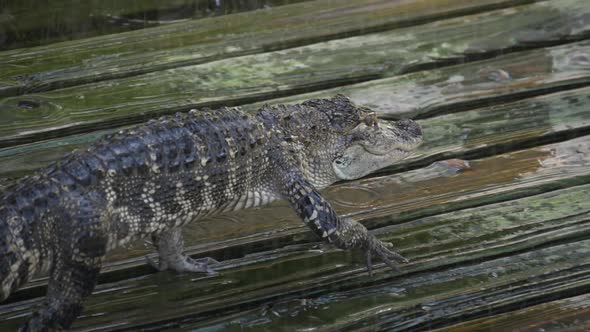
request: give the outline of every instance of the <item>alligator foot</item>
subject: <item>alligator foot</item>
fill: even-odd
[[[179,273],[190,272],[213,274],[217,274],[210,265],[220,264],[214,259],[209,257],[197,259],[194,259],[185,255],[181,255],[172,260],[159,258],[161,259],[158,262],[146,256],[147,262],[154,268],[159,271],[172,270]]]
[[[365,250],[366,264],[368,274],[372,277],[372,256],[374,255],[379,258],[389,267],[396,272],[401,272],[396,264],[397,263],[408,263],[409,260],[398,253],[392,250],[393,246],[391,243],[381,241],[372,235],[368,234],[365,246],[363,249]]]
[[[159,253],[159,259],[158,263],[147,257],[146,258],[149,264],[159,271],[172,270],[180,273],[191,272],[213,274],[217,273],[209,266],[212,264],[219,264],[219,262],[211,258],[194,259],[182,253],[183,249],[183,239],[180,229],[176,228],[154,236],[153,236],[152,240]]]

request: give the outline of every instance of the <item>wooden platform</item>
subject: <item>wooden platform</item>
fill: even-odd
[[[336,184],[324,191],[338,212],[362,222],[383,240],[391,241],[411,262],[396,273],[379,264],[373,277],[367,275],[361,255],[321,245],[283,202],[191,224],[185,229],[189,253],[195,257],[212,256],[222,261],[219,276],[179,275],[155,272],[145,264],[144,254],[154,255],[148,243],[136,243],[109,256],[95,293],[87,300],[83,315],[74,323],[74,330],[89,331],[165,330],[177,331],[590,331],[590,39],[590,4],[585,1],[463,0],[315,0],[119,33],[0,52],[0,188],[106,133],[159,116],[193,108],[238,105],[253,113],[263,103],[289,103],[341,93],[378,111],[383,118],[417,118],[424,128],[425,144],[409,159],[361,180]],[[46,281],[39,277],[0,305],[0,331],[15,330],[45,293]],[[162,2],[172,7],[178,0]]]

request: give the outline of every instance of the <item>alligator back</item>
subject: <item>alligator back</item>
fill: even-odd
[[[0,197],[0,257],[6,257],[0,261],[0,301],[40,271],[49,271],[57,254],[70,258],[72,253],[63,251],[74,243],[85,242],[88,231],[101,238],[95,244],[106,248],[96,248],[101,255],[130,241],[175,227],[205,215],[263,204],[274,198],[262,191],[265,168],[268,133],[262,125],[237,109],[224,109],[212,112],[193,112],[168,116],[106,136],[87,148],[72,153],[44,169],[35,176],[23,179],[11,188],[5,188],[5,194]]]

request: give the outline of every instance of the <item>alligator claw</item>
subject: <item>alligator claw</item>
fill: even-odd
[[[150,266],[156,270],[158,271],[162,271],[158,262],[157,262],[152,258],[148,256],[145,256],[146,261],[148,264]]]
[[[172,270],[181,273],[185,272],[206,273],[212,275],[218,273],[212,269],[208,264],[219,264],[219,262],[214,259],[209,257],[198,259],[194,259],[188,256],[183,255],[176,260],[170,262],[162,261],[157,262],[153,259],[146,255],[146,260],[150,266],[154,268],[159,271]]]
[[[390,243],[384,242],[370,235],[368,241],[368,245],[365,252],[366,258],[366,264],[367,270],[369,275],[372,276],[372,256],[374,255],[379,258],[388,266],[394,271],[399,272],[400,270],[397,263],[408,263],[409,259],[406,258],[394,251],[390,249],[393,245]]]

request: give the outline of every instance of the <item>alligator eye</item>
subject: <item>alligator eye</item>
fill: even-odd
[[[341,156],[334,160],[334,163],[338,165],[340,167],[344,167],[348,166],[351,162],[350,158],[346,156]]]

